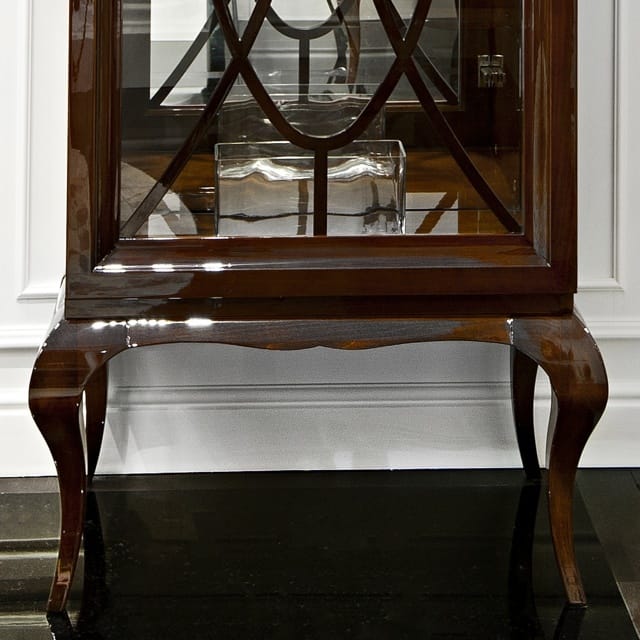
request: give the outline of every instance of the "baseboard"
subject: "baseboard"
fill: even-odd
[[[510,468],[520,465],[512,422],[509,383],[496,383],[301,385],[269,385],[190,387],[123,387],[112,389],[104,444],[99,466],[100,473],[154,473],[299,469]],[[636,437],[640,400],[635,384],[613,382],[607,411],[586,449],[582,466],[635,466],[640,458],[640,440]],[[0,475],[7,477],[50,475],[55,472],[45,445],[17,392],[0,394]],[[535,408],[538,449],[543,452],[551,391],[543,384],[539,386]]]
[[[521,466],[512,423],[509,386],[506,382],[481,384],[341,385],[321,385],[194,388],[119,389],[113,394],[108,431],[99,468],[106,473],[134,472],[143,473],[163,472],[318,469],[496,468]],[[629,385],[613,386],[608,409],[581,460],[584,466],[634,466],[640,458],[640,444],[634,436],[640,401]],[[544,453],[550,393],[542,384],[536,403],[536,430],[539,450]]]

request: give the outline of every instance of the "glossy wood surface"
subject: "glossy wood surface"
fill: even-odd
[[[552,416],[549,433],[549,499],[552,531],[558,561],[569,602],[584,603],[586,599],[575,560],[572,535],[571,505],[575,472],[582,450],[606,403],[607,391],[606,373],[596,345],[576,314],[554,317],[465,317],[417,318],[281,319],[232,321],[189,318],[173,320],[139,318],[126,321],[67,321],[61,314],[36,362],[30,388],[30,404],[34,417],[57,463],[62,501],[62,528],[59,560],[49,605],[50,611],[63,609],[77,559],[82,529],[87,472],[78,411],[82,394],[88,384],[94,385],[107,361],[122,350],[151,345],[179,342],[213,342],[269,349],[301,349],[319,346],[343,349],[365,349],[394,344],[431,341],[471,340],[509,345],[545,371],[551,380],[556,410]],[[533,387],[530,373],[520,366],[515,369],[514,387],[529,390]],[[529,432],[531,416],[524,415],[532,406],[518,411],[518,431]],[[523,459],[531,455],[523,446]]]
[[[523,233],[441,236],[430,235],[358,237],[222,238],[203,237],[121,238],[118,207],[120,131],[120,3],[106,0],[71,1],[67,277],[51,331],[38,356],[30,383],[30,408],[58,467],[62,508],[60,551],[48,609],[63,611],[78,555],[83,527],[87,481],[95,472],[105,420],[108,360],[123,350],[173,342],[211,342],[268,349],[302,349],[320,346],[343,349],[365,349],[403,343],[464,340],[512,346],[512,390],[516,432],[525,470],[532,480],[540,475],[533,433],[533,391],[537,366],[550,377],[555,405],[548,432],[549,500],[553,543],[569,603],[583,604],[586,599],[575,559],[572,532],[572,494],[576,468],[583,449],[607,402],[607,377],[598,349],[572,305],[576,282],[575,0],[524,0]],[[362,129],[391,88],[393,77],[405,73],[416,89],[419,104],[448,141],[449,152],[486,204],[501,197],[474,174],[474,164],[427,90],[419,87],[415,41],[430,1],[421,0],[406,39],[401,38],[393,8],[384,0],[375,0],[397,58],[371,105],[349,134],[311,141],[271,114],[280,132],[313,150],[321,167],[325,153]],[[258,0],[255,16],[232,48],[231,74],[218,85],[200,119],[168,166],[154,169],[157,180],[142,213],[178,179],[234,73],[254,74],[246,54],[270,3]],[[227,35],[235,37],[224,0],[214,2]],[[486,15],[505,11],[500,1],[477,0]],[[317,194],[317,233],[322,234],[326,197]],[[87,406],[86,446],[78,411],[84,398]],[[272,109],[256,82],[254,88],[264,109]],[[503,225],[500,204],[493,202],[493,212]],[[414,184],[425,185],[425,177],[413,175]]]
[[[67,299],[115,300],[142,295],[143,280],[154,297],[191,299],[209,296],[248,298],[312,295],[432,295],[446,292],[452,295],[485,294],[505,295],[574,294],[576,285],[575,46],[575,0],[524,0],[524,119],[523,154],[524,232],[485,237],[419,237],[335,238],[229,238],[167,239],[139,242],[118,239],[117,217],[120,128],[118,108],[120,39],[114,5],[103,0],[84,0],[71,5],[70,105]],[[398,38],[397,25],[391,24],[387,31],[400,61],[394,73],[415,73],[409,45]],[[153,264],[167,264],[197,274],[195,278],[148,274]],[[232,62],[251,74],[242,56],[253,31],[247,30]],[[178,171],[167,177],[159,176],[152,198],[178,179]],[[440,113],[423,94],[423,105],[436,120]],[[395,19],[384,2],[378,8],[392,24]],[[485,15],[500,15],[500,4],[493,12],[486,1]],[[70,304],[74,317],[87,317],[93,305],[86,304],[84,315],[78,316]],[[560,313],[563,309],[549,304],[548,313]],[[296,136],[285,123],[280,123],[285,133]],[[329,147],[346,142],[333,137]],[[462,301],[458,311],[463,314],[469,306]],[[217,271],[206,268],[213,263],[221,264]],[[326,262],[318,269],[313,258]],[[372,273],[362,272],[372,262]],[[266,2],[258,8],[267,13]],[[429,3],[419,3],[423,12]],[[254,262],[254,272],[246,270]]]

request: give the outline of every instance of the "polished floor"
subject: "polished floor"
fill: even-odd
[[[55,640],[240,639],[344,639],[529,640],[635,640],[634,622],[640,597],[640,473],[633,470],[582,471],[579,476],[575,526],[577,550],[590,605],[586,610],[565,608],[548,532],[545,498],[536,485],[524,483],[518,471],[477,471],[274,473],[99,477],[91,494],[84,553],[67,615],[45,619],[44,608],[56,550],[57,498],[53,479],[0,480],[0,640]]]

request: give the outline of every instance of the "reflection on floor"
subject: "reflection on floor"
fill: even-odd
[[[0,481],[0,639],[25,640],[55,639],[260,638],[336,638],[531,639],[633,640],[637,637],[596,532],[605,540],[622,524],[602,517],[621,484],[608,482],[606,472],[583,473],[580,482],[592,518],[578,495],[575,522],[578,556],[591,606],[585,610],[566,609],[550,543],[545,502],[536,485],[523,483],[519,471],[262,473],[98,478],[90,497],[90,514],[85,536],[85,551],[67,616],[52,617],[50,630],[42,613],[56,551],[57,497],[53,480]],[[620,550],[613,545],[612,566],[620,560]]]

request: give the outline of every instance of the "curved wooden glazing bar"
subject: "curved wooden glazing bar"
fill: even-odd
[[[102,400],[106,386],[105,365],[111,357],[127,349],[171,343],[219,343],[277,350],[303,349],[320,346],[351,350],[375,348],[388,345],[436,341],[476,341],[508,345],[527,358],[525,366],[516,366],[514,388],[532,388],[531,363],[538,365],[548,374],[553,389],[554,405],[549,429],[548,480],[550,518],[554,546],[568,601],[572,604],[584,604],[586,599],[576,562],[573,541],[572,506],[574,479],[580,455],[606,404],[607,378],[597,346],[578,315],[534,317],[476,317],[406,318],[380,317],[301,319],[297,318],[241,320],[210,319],[196,316],[173,319],[148,317],[126,320],[65,320],[61,311],[36,361],[30,387],[30,405],[34,418],[50,449],[58,469],[61,498],[61,538],[58,562],[48,607],[51,612],[64,610],[79,551],[84,519],[87,479],[95,467],[103,423]],[[91,436],[89,440],[89,469],[85,465],[85,453],[80,430],[79,409],[83,392],[100,400],[94,404]],[[528,414],[531,404],[516,413],[516,428],[528,435],[531,425]],[[529,454],[525,451],[523,457],[526,467]]]

